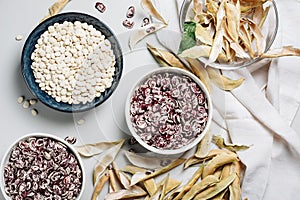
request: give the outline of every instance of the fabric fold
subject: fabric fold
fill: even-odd
[[[232,78],[237,78],[242,77],[246,78],[244,82],[240,87],[233,90],[231,92],[243,105],[246,108],[263,124],[276,133],[275,137],[279,137],[283,139],[287,145],[295,155],[300,157],[300,138],[298,134],[289,126],[287,122],[282,119],[279,113],[265,97],[264,95],[255,84],[255,83],[251,75],[247,69],[240,69],[233,71],[225,71],[224,73],[228,75]]]
[[[258,123],[255,119],[247,118],[249,119],[230,119],[226,120],[226,122],[231,139],[233,143],[249,145],[251,147],[247,150],[238,152],[239,157],[244,164],[246,165],[246,169],[243,181],[242,190],[243,199],[245,198],[258,200],[263,199],[264,194],[267,186],[269,176],[271,161],[273,138],[269,132],[267,128]]]

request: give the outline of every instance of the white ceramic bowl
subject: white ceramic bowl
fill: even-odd
[[[6,200],[11,200],[11,197],[8,196],[5,191],[5,190],[4,169],[11,155],[11,153],[13,149],[19,142],[27,139],[31,137],[44,138],[49,138],[53,140],[55,140],[64,144],[68,149],[74,155],[77,160],[82,173],[82,176],[81,181],[82,179],[81,189],[79,194],[76,199],[80,200],[84,190],[86,178],[85,172],[82,160],[81,160],[80,156],[77,152],[73,146],[64,140],[54,135],[46,133],[30,133],[19,138],[13,143],[7,151],[2,159],[1,166],[1,170],[0,175],[1,173],[1,178],[0,185],[2,193]]]
[[[136,84],[132,87],[129,93],[126,101],[125,110],[126,122],[131,133],[138,142],[145,148],[155,153],[167,155],[173,155],[182,153],[192,148],[199,143],[204,136],[208,131],[211,124],[212,116],[212,111],[213,107],[212,106],[211,98],[208,91],[202,82],[193,74],[187,71],[178,68],[166,67],[161,67],[150,72],[145,75],[138,80]],[[132,123],[130,114],[131,100],[134,94],[136,89],[146,80],[150,77],[155,74],[160,74],[162,73],[174,73],[180,75],[184,75],[192,79],[201,89],[204,93],[207,103],[207,110],[208,116],[205,128],[203,130],[194,140],[187,144],[179,148],[169,149],[157,148],[147,144],[136,132]]]

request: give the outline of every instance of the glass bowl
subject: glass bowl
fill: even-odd
[[[212,116],[212,105],[211,98],[204,84],[193,74],[185,70],[175,68],[163,67],[151,71],[141,77],[131,89],[126,100],[125,111],[126,122],[131,134],[143,147],[152,152],[165,155],[174,155],[182,153],[192,148],[199,143],[208,131],[211,124]],[[191,85],[195,86],[198,90],[193,90]],[[146,93],[139,94],[142,90]],[[147,123],[143,125],[143,121]]]
[[[277,7],[275,2],[274,0],[272,1],[268,1],[264,3],[264,7],[270,6],[269,12],[262,27],[262,33],[266,42],[266,44],[264,52],[267,52],[271,47],[276,37],[278,31],[279,21],[279,16]],[[240,68],[251,66],[253,64],[258,62],[263,59],[259,57],[255,57],[257,58],[246,59],[240,61],[236,61],[225,63],[214,62],[207,65],[214,68],[226,70],[230,70]],[[181,32],[183,32],[183,26],[184,22],[189,21],[189,20],[193,15],[192,6],[193,8],[193,0],[184,0],[180,10],[180,15],[179,20]],[[208,62],[208,58],[204,57],[199,57],[198,60],[204,65]]]

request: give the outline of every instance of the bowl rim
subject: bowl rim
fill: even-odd
[[[22,50],[21,59],[21,72],[25,83],[30,93],[46,106],[51,108],[57,111],[68,113],[74,113],[87,111],[97,107],[103,103],[111,96],[118,86],[123,72],[123,65],[124,65],[122,48],[119,41],[115,34],[109,26],[105,23],[99,19],[89,14],[78,12],[65,12],[53,16],[48,18],[36,26],[30,33],[25,42]],[[54,24],[58,19],[62,18],[66,21],[68,16],[73,16],[86,17],[96,22],[111,34],[111,36],[106,36],[101,30],[101,32],[105,37],[106,39],[113,38],[113,42],[116,48],[111,47],[116,57],[116,62],[115,67],[117,67],[120,73],[113,75],[113,82],[111,87],[106,89],[107,93],[100,100],[102,93],[100,97],[95,97],[92,102],[89,102],[85,104],[79,103],[81,104],[70,104],[61,102],[57,102],[52,96],[41,90],[39,86],[37,85],[36,89],[40,90],[42,94],[35,91],[32,88],[30,81],[30,78],[25,75],[25,70],[31,70],[31,66],[25,66],[25,62],[26,56],[25,52],[28,50],[30,42],[33,38],[37,31],[45,32],[47,29],[42,28],[46,23],[47,27]],[[56,106],[41,97],[45,96],[51,99],[54,99]],[[33,83],[36,84],[36,82]]]
[[[31,132],[33,133],[29,133],[17,138],[9,147],[6,151],[1,161],[1,166],[0,171],[1,176],[0,185],[1,191],[3,195],[6,200],[11,200],[11,197],[8,196],[5,191],[4,171],[4,167],[6,164],[11,154],[13,148],[21,141],[27,139],[31,137],[47,137],[62,143],[67,146],[67,147],[75,156],[78,162],[79,167],[81,168],[82,174],[82,179],[81,190],[79,194],[76,199],[79,200],[83,194],[86,182],[86,175],[84,165],[82,160],[79,154],[73,146],[61,138],[55,135],[49,133],[37,132]]]
[[[264,59],[265,58],[258,57],[253,59],[249,62],[244,64],[233,66],[227,66],[222,64],[216,63],[211,63],[206,66],[212,67],[217,69],[226,70],[232,70],[241,68],[248,67]],[[271,0],[273,1],[269,1],[269,2],[272,6],[274,8],[275,22],[275,27],[274,32],[270,40],[269,46],[268,44],[266,47],[264,53],[265,53],[270,49],[274,42],[278,33],[279,25],[279,14],[277,6],[275,0]],[[180,8],[179,15],[179,23],[180,31],[182,34],[183,30],[183,24],[185,21],[187,13],[187,11],[189,7],[192,2],[192,0],[183,0],[183,2]],[[205,64],[199,57],[198,59],[201,63]]]
[[[211,97],[206,87],[200,79],[190,72],[187,71],[179,68],[171,67],[160,67],[158,68],[150,71],[138,79],[130,90],[126,99],[125,108],[125,116],[127,125],[129,130],[132,135],[138,142],[140,144],[145,148],[150,151],[154,153],[165,155],[172,155],[179,154],[185,152],[189,150],[198,144],[207,133],[209,131],[211,124],[212,120],[213,108]],[[189,143],[189,144],[177,149],[173,149],[169,150],[165,149],[159,149],[151,146],[145,143],[137,134],[134,130],[130,117],[130,104],[131,98],[135,90],[140,84],[142,82],[148,78],[152,75],[158,73],[163,73],[165,72],[171,72],[185,75],[191,78],[203,91],[207,100],[208,110],[208,118],[207,123],[204,129],[199,136],[195,138],[195,140]]]

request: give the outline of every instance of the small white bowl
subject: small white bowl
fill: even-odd
[[[75,148],[70,144],[64,140],[54,135],[46,133],[30,133],[19,138],[14,142],[6,152],[3,158],[2,157],[1,168],[1,173],[0,171],[1,177],[0,185],[3,196],[7,200],[11,200],[11,197],[8,196],[5,191],[5,190],[4,169],[11,155],[11,153],[14,147],[21,141],[23,141],[31,137],[42,138],[49,138],[55,140],[64,144],[70,151],[75,157],[77,160],[82,173],[82,181],[80,193],[76,199],[80,200],[84,190],[86,178],[84,167],[80,156],[77,152]]]
[[[208,131],[211,124],[212,116],[212,108],[213,110],[211,98],[207,89],[198,77],[197,77],[193,74],[189,72],[188,71],[173,67],[161,67],[150,72],[145,75],[138,80],[131,89],[126,100],[125,108],[125,112],[126,122],[129,129],[133,137],[145,148],[155,153],[167,155],[173,155],[182,153],[192,148],[199,143]],[[150,77],[155,74],[159,74],[162,73],[173,73],[177,74],[184,75],[192,79],[201,89],[204,93],[206,98],[207,104],[208,116],[205,128],[204,129],[194,140],[186,145],[179,148],[173,149],[159,149],[155,147],[149,145],[143,140],[141,138],[136,132],[134,129],[133,124],[131,121],[130,112],[131,102],[132,96],[133,96],[136,89],[137,88],[146,80]]]

